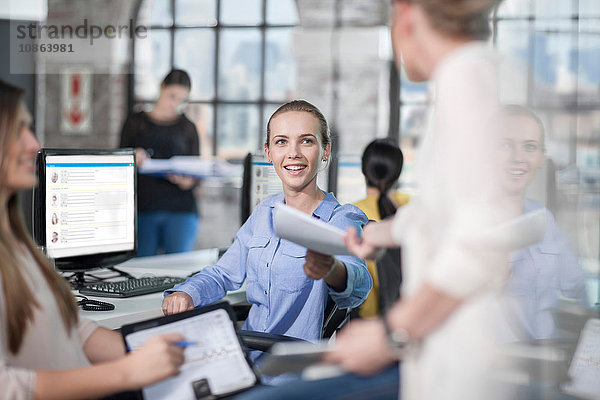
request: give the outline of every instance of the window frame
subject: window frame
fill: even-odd
[[[175,40],[176,32],[191,29],[205,29],[214,31],[214,43],[213,66],[214,70],[213,89],[214,93],[212,99],[206,100],[188,100],[186,104],[212,105],[212,147],[210,152],[211,156],[217,156],[219,147],[219,131],[218,122],[220,105],[229,105],[258,106],[259,131],[256,136],[256,150],[262,149],[264,141],[263,133],[266,132],[266,122],[264,112],[266,107],[278,106],[290,100],[285,98],[270,100],[265,98],[266,40],[269,31],[294,28],[297,24],[284,23],[280,24],[267,22],[267,15],[268,1],[279,1],[277,0],[261,0],[261,24],[252,25],[222,24],[222,7],[221,0],[216,0],[216,24],[211,26],[190,24],[177,25],[176,16],[178,4],[178,0],[169,0],[169,6],[172,12],[173,18],[170,25],[153,25],[147,26],[148,30],[163,30],[169,32],[170,40],[170,47],[169,62],[170,68],[174,68],[175,48],[176,44]],[[228,100],[223,98],[219,91],[219,52],[221,48],[221,38],[223,30],[248,29],[258,29],[260,33],[261,52],[260,91],[258,98],[254,100]],[[133,39],[131,49],[130,78],[128,82],[128,111],[134,110],[136,106],[156,102],[156,98],[152,99],[136,99],[134,74],[136,62],[135,53],[136,40]],[[139,12],[145,0],[141,0],[137,4],[134,14],[134,23],[137,23]]]

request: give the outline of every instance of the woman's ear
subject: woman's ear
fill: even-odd
[[[268,162],[270,163],[272,162],[271,160],[269,148],[267,144],[264,144],[264,150],[265,156]]]
[[[328,143],[325,148],[324,150],[323,157],[322,156],[323,161],[327,161],[327,159],[329,159],[331,151],[331,143]]]

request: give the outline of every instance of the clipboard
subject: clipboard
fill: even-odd
[[[184,354],[186,360],[182,366],[180,374],[157,383],[143,388],[141,392],[142,398],[146,400],[171,399],[186,400],[205,400],[226,397],[245,390],[257,384],[260,380],[246,351],[237,328],[235,314],[228,302],[220,302],[215,304],[198,308],[178,314],[161,317],[123,326],[121,332],[126,348],[135,350],[151,337],[160,334],[175,332],[183,334],[187,341],[197,342],[186,348]]]

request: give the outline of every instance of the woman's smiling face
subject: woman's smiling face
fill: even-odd
[[[265,155],[273,164],[276,172],[282,181],[284,189],[298,192],[302,191],[311,184],[316,184],[316,179],[323,157],[328,157],[330,150],[329,144],[323,150],[319,120],[309,112],[299,111],[287,111],[273,117],[270,122],[270,133],[269,141],[265,146]]]
[[[541,167],[545,159],[543,133],[539,125],[533,119],[521,116],[510,116],[505,118],[501,126],[502,132],[498,140],[498,145],[499,175],[500,183],[507,194],[514,195],[523,195],[527,186],[533,180],[536,170]]]
[[[39,143],[31,130],[31,116],[25,106],[21,105],[19,109],[18,118],[18,134],[8,150],[7,155],[7,162],[5,174],[5,185],[11,193],[21,190],[29,189],[36,184],[36,179],[34,169],[36,154],[40,147]]]

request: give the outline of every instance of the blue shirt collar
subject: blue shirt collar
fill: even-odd
[[[331,219],[334,210],[339,204],[334,195],[331,193],[323,192],[325,193],[325,197],[320,203],[313,213],[313,216],[323,220],[327,222]],[[280,203],[284,203],[284,196],[283,191],[266,199],[265,202],[268,207],[274,208],[276,204]]]

